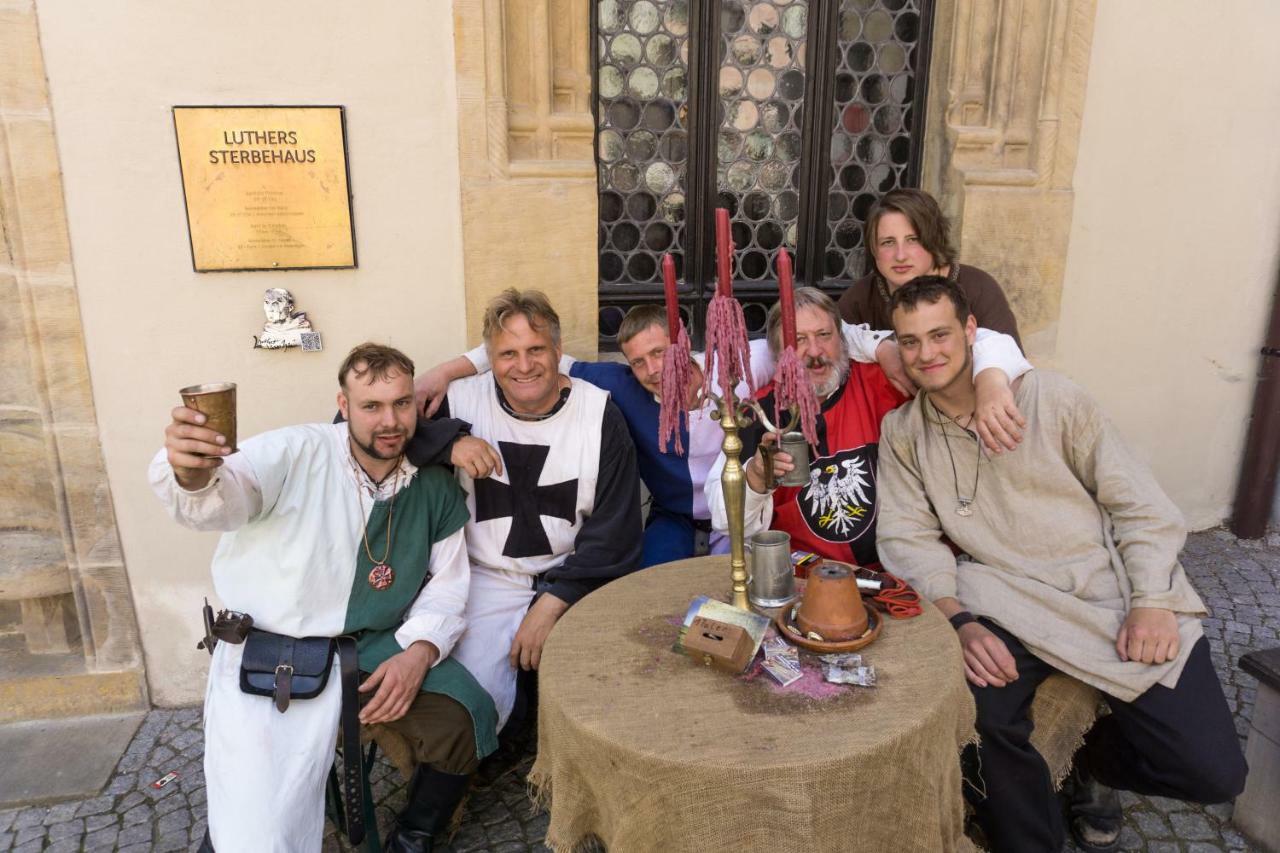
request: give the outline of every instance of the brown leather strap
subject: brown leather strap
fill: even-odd
[[[275,672],[274,691],[274,700],[275,706],[279,712],[284,713],[290,704],[291,696],[291,685],[293,670],[293,653],[295,645],[295,638],[286,635],[283,639]]]
[[[359,677],[356,640],[348,635],[335,638],[340,665],[342,701],[340,721],[343,762],[342,782],[346,833],[352,845],[358,845],[363,841],[365,834],[364,773],[363,758],[360,746],[360,732],[358,692]]]

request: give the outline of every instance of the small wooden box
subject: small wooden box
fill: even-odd
[[[695,660],[718,669],[734,673],[742,673],[750,663],[754,645],[748,631],[743,627],[703,617],[696,617],[689,627],[683,642],[686,653]]]

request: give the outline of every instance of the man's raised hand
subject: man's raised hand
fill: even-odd
[[[971,622],[960,627],[957,633],[961,642],[966,676],[971,683],[979,687],[1002,687],[1018,678],[1016,664],[1005,643],[986,627],[977,622]]]
[[[360,723],[368,725],[393,721],[405,716],[421,688],[427,672],[440,655],[435,644],[425,641],[418,641],[402,652],[384,661],[359,687],[359,692],[366,693],[376,688],[376,693],[359,713]]]
[[[450,450],[450,463],[456,468],[463,470],[474,479],[484,479],[492,473],[502,474],[502,459],[497,450],[483,440],[473,436],[462,436],[455,441]]]
[[[213,475],[213,470],[223,464],[223,457],[231,452],[224,436],[204,426],[206,415],[181,405],[171,411],[171,422],[165,429],[165,447],[168,461],[180,486],[189,491],[201,488],[208,484]]]
[[[1177,658],[1180,646],[1177,618],[1172,611],[1158,608],[1132,607],[1118,633],[1115,646],[1122,661],[1135,661],[1146,664],[1161,664]]]

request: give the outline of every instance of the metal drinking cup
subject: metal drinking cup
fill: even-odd
[[[791,542],[789,534],[779,531],[763,531],[753,535],[747,544],[751,552],[751,571],[748,583],[749,601],[759,608],[770,608],[783,606],[795,598],[794,572],[791,560]]]
[[[211,383],[184,387],[179,392],[186,407],[201,412],[207,418],[204,426],[223,435],[232,453],[237,452],[236,389],[235,383]]]
[[[780,443],[780,450],[791,456],[795,467],[778,480],[779,485],[786,486],[800,486],[807,485],[810,479],[809,472],[810,463],[809,456],[809,446],[803,434],[799,432],[788,432],[783,434]]]

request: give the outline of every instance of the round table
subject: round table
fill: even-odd
[[[565,852],[591,834],[599,837],[611,853],[662,850],[735,851],[972,850],[964,833],[959,751],[973,736],[974,708],[954,632],[941,613],[927,603],[922,617],[888,621],[879,639],[861,652],[878,673],[876,688],[842,687],[827,696],[781,688],[765,674],[749,680],[707,668],[671,650],[688,603],[700,593],[725,600],[731,587],[727,556],[698,558],[646,569],[613,582],[577,603],[557,624],[544,649],[539,672],[539,750],[530,779],[551,810],[547,844]]]

